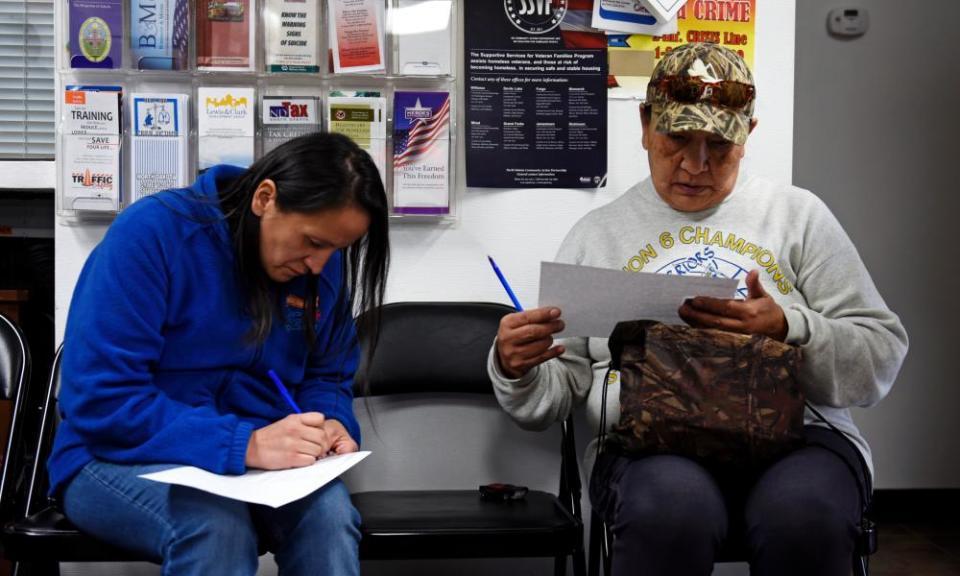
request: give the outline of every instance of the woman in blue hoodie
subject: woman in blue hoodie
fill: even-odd
[[[389,256],[386,197],[378,170],[369,155],[344,136],[315,133],[285,143],[245,170],[221,165],[204,172],[190,188],[162,192],[131,205],[116,220],[86,262],[74,292],[66,328],[60,399],[62,416],[49,466],[52,492],[76,526],[102,540],[145,554],[162,564],[164,575],[254,575],[258,564],[258,547],[272,550],[282,574],[358,574],[359,517],[339,480],[304,498],[277,509],[235,501],[196,490],[149,481],[137,476],[175,465],[191,465],[220,474],[240,474],[251,468],[278,469],[306,466],[327,455],[357,451],[361,433],[352,408],[352,387],[359,356],[353,313],[374,310],[382,301]],[[303,412],[295,415],[266,374],[273,369],[280,377]]]

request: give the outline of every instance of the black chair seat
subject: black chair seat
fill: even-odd
[[[32,562],[49,560],[51,550],[55,550],[56,561],[91,561],[150,561],[141,555],[105,544],[81,532],[60,512],[52,507],[47,507],[42,510],[21,520],[9,523],[3,527],[5,550],[5,555],[11,560]]]
[[[523,500],[499,502],[482,500],[477,491],[465,490],[444,491],[373,491],[354,494],[352,499],[362,518],[360,554],[363,559],[498,557],[561,556],[582,541],[582,528],[579,521],[558,503],[556,496],[545,492],[530,491]]]
[[[362,516],[361,556],[366,559],[389,558],[433,558],[550,556],[563,553],[582,538],[580,523],[559,504],[554,495],[532,490],[523,500],[502,502],[483,501],[477,491],[408,491],[366,492],[353,495],[353,501]],[[150,561],[137,553],[110,546],[81,532],[58,510],[48,507],[25,519],[7,524],[3,529],[7,555],[11,560],[32,562],[46,560],[51,550],[56,550],[57,560],[66,562],[129,561]]]
[[[362,517],[361,559],[473,558],[492,557],[553,557],[556,575],[562,575],[571,556],[576,576],[586,575],[579,502],[581,486],[576,460],[572,417],[561,423],[560,484],[557,496],[544,492],[529,492],[524,501],[483,502],[476,490],[448,491],[397,491],[357,493],[352,498]],[[379,350],[370,372],[369,387],[356,386],[357,397],[417,393],[446,393],[493,394],[492,386],[486,374],[486,358],[501,317],[513,309],[496,303],[409,303],[384,306]],[[44,467],[50,452],[55,432],[62,346],[55,359],[46,387],[31,392],[29,401],[17,403],[32,407],[16,413],[38,414],[37,421],[13,427],[12,446],[19,446],[26,429],[36,437],[32,461],[4,467],[2,494],[13,493],[13,478],[30,478],[20,488],[15,503],[6,497],[0,500],[17,504],[9,515],[0,517],[3,555],[20,563],[21,574],[58,575],[58,562],[149,560],[132,552],[111,547],[80,532],[42,496],[49,489]]]
[[[585,576],[586,570],[583,545],[583,526],[580,514],[581,483],[577,462],[572,416],[561,422],[560,479],[557,494],[531,490],[522,501],[483,501],[477,490],[368,491],[352,494],[353,503],[361,514],[361,559],[490,558],[553,557],[555,575],[564,575],[570,556],[575,576]],[[500,304],[459,302],[411,302],[387,304],[380,309],[382,322],[376,356],[355,378],[354,396],[392,396],[408,394],[494,394],[486,369],[488,354],[502,317],[514,309]],[[370,344],[363,317],[358,329],[364,348]]]

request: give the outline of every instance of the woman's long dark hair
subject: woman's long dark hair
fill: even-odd
[[[340,325],[354,315],[363,314],[365,333],[369,335],[367,357],[372,356],[379,324],[379,308],[383,301],[389,259],[388,204],[379,171],[370,156],[344,135],[318,132],[295,138],[279,146],[254,163],[243,174],[219,191],[220,204],[229,228],[241,277],[246,289],[248,312],[252,316],[251,340],[260,343],[266,340],[279,307],[278,294],[260,259],[260,218],[252,212],[252,199],[257,188],[266,179],[272,180],[276,186],[276,206],[283,212],[310,213],[354,205],[364,210],[369,216],[368,232],[345,250],[343,261],[341,292],[347,296],[342,306],[336,307],[334,325]],[[312,346],[315,338],[314,324],[316,313],[317,276],[308,272],[304,300],[303,326],[307,342]]]

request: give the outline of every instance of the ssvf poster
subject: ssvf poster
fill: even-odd
[[[466,186],[505,188],[594,188],[604,185],[607,169],[607,44],[605,36],[590,27],[592,0],[492,0],[496,9],[491,8],[491,0],[466,0],[464,10],[466,109]]]

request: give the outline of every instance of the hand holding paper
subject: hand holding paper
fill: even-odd
[[[719,299],[701,296],[685,301],[679,312],[680,317],[693,327],[719,329],[747,334],[760,334],[783,342],[786,338],[788,327],[783,310],[763,288],[759,279],[759,272],[755,270],[748,273],[746,280],[748,295],[746,300]]]
[[[564,323],[560,318],[561,310],[554,307],[545,307],[505,315],[501,320],[497,335],[497,357],[502,373],[509,378],[519,378],[536,366],[560,355],[565,351],[563,346],[552,347],[554,334],[564,329]]]
[[[543,262],[541,268],[539,304],[543,306],[555,306],[562,309],[566,327],[559,335],[568,336],[608,337],[616,323],[624,320],[647,319],[676,324],[682,321],[677,311],[686,299],[701,296],[717,298],[733,298],[737,284],[737,279],[626,272],[617,270]]]

